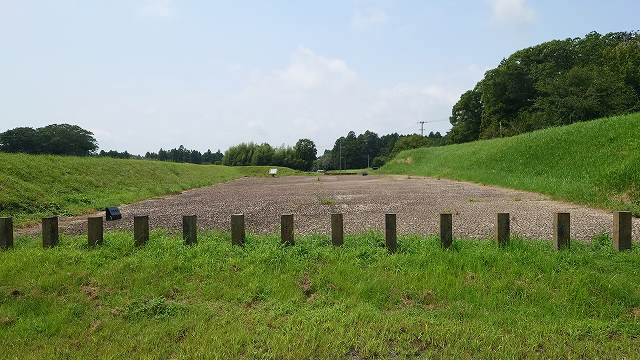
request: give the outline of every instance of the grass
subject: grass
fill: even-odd
[[[244,176],[266,176],[269,167],[230,167],[210,165],[199,165],[140,160],[129,160],[89,157],[69,157],[0,153],[0,216],[13,216],[16,224],[23,225],[45,216],[58,215],[65,216],[82,214],[109,206],[119,205],[157,196],[175,193],[188,189],[205,186],[227,181]],[[280,175],[292,174],[293,170],[280,168]]]
[[[608,118],[538,131],[508,138],[486,140],[463,144],[432,148],[424,148],[402,152],[380,170],[384,173],[402,174],[437,177],[476,182],[548,194],[554,198],[601,208],[633,211],[635,215],[640,215],[640,135],[640,112],[631,115]]]
[[[399,240],[400,252],[389,256],[384,249],[382,234],[372,233],[347,236],[344,248],[331,248],[325,236],[302,236],[293,247],[282,247],[276,236],[250,236],[245,248],[231,247],[228,233],[202,233],[196,246],[184,247],[180,235],[155,231],[148,246],[135,250],[130,232],[106,233],[104,246],[88,250],[85,236],[63,236],[59,248],[42,250],[36,237],[17,237],[15,249],[0,253],[0,347],[4,358],[38,359],[71,358],[271,358],[275,359],[334,358],[640,358],[639,336],[640,296],[640,247],[624,253],[614,252],[606,236],[590,244],[574,243],[568,251],[555,252],[547,242],[516,240],[504,250],[489,241],[456,240],[454,250],[442,250],[434,237],[403,236]]]
[[[319,203],[322,205],[328,206],[332,206],[336,204],[336,199],[335,199],[331,197],[320,197],[319,199]]]

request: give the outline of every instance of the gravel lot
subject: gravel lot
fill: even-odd
[[[124,219],[107,223],[106,228],[131,229],[134,215],[149,215],[151,228],[181,229],[181,215],[198,215],[198,226],[202,229],[215,229],[228,230],[230,214],[245,213],[248,233],[279,233],[279,214],[294,213],[296,233],[329,233],[331,212],[344,213],[345,232],[352,233],[370,230],[384,231],[384,213],[392,212],[398,215],[398,232],[404,234],[438,234],[438,213],[453,212],[455,236],[482,237],[492,236],[495,214],[499,212],[511,212],[513,233],[536,239],[552,239],[552,213],[557,212],[570,212],[572,216],[572,238],[589,241],[595,235],[611,231],[612,221],[611,213],[562,202],[553,201],[542,195],[447,180],[401,176],[321,176],[317,177],[299,176],[272,178],[243,178],[228,183],[187,191],[182,194],[144,201],[121,207]],[[61,228],[67,233],[85,232],[85,218],[62,219]],[[640,229],[640,219],[634,219],[634,240],[638,240]]]

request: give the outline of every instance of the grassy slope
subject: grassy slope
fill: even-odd
[[[640,307],[640,247],[624,253],[614,252],[605,238],[588,245],[576,242],[569,251],[555,252],[546,242],[516,241],[504,250],[489,241],[457,241],[453,251],[442,250],[435,238],[400,237],[400,253],[388,255],[382,245],[383,235],[371,234],[347,237],[344,248],[331,248],[326,237],[301,237],[293,247],[283,248],[273,236],[250,237],[246,248],[231,247],[228,234],[202,233],[197,246],[183,247],[181,236],[155,232],[146,248],[134,249],[131,233],[106,233],[104,247],[87,250],[84,236],[62,238],[60,248],[41,250],[38,238],[19,237],[13,250],[0,253],[0,346],[3,358],[214,358],[386,358],[640,358]]]
[[[165,162],[101,158],[48,156],[0,153],[0,215],[13,215],[17,224],[21,224],[49,215],[75,215],[112,205],[128,203],[156,196],[179,192],[186,189],[209,185],[245,176],[266,175],[267,167],[233,167],[205,165],[181,164]],[[282,169],[281,173],[292,173],[290,169]]]
[[[478,182],[543,193],[559,199],[605,208],[633,210],[636,215],[640,214],[640,113],[603,119],[529,133],[509,138],[480,141],[471,143],[434,148],[420,149],[403,152],[383,168],[380,172],[438,177]]]

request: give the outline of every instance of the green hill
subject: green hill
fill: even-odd
[[[48,215],[77,215],[108,206],[128,203],[156,196],[179,192],[187,189],[205,186],[245,176],[265,175],[268,167],[234,167],[186,164],[143,160],[127,160],[97,157],[70,157],[0,153],[0,216],[13,216],[17,224],[23,224]],[[292,173],[291,169],[283,169],[282,174]]]
[[[478,141],[469,143],[440,147],[416,149],[402,152],[380,170],[384,173],[404,174],[445,178],[469,181],[543,193],[555,198],[596,207],[633,211],[636,215],[640,214],[640,112],[630,115],[607,118],[528,133],[508,138]]]

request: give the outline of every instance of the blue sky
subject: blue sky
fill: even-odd
[[[93,131],[103,149],[127,150],[138,153],[185,144],[188,148],[222,150],[237,142],[268,142],[273,145],[292,144],[300,137],[312,138],[321,150],[331,146],[334,139],[350,130],[410,133],[418,131],[418,120],[430,121],[426,129],[446,132],[451,107],[463,91],[473,87],[483,74],[515,50],[549,40],[581,36],[591,31],[606,32],[639,29],[640,2],[636,0],[587,1],[505,0],[449,1],[350,1],[209,1],[163,0],[59,1],[0,0],[0,129],[61,123],[74,123]]]

